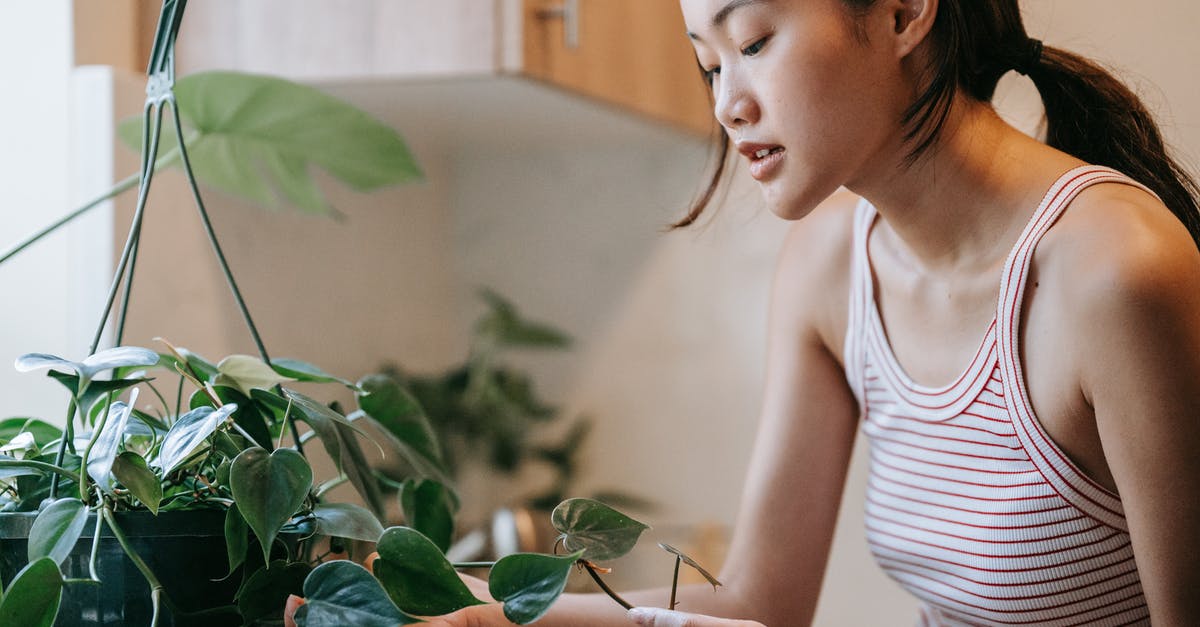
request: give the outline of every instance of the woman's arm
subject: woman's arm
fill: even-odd
[[[1088,259],[1078,258],[1077,308],[1067,313],[1075,319],[1081,353],[1081,389],[1091,403],[1106,460],[1121,497],[1152,622],[1155,626],[1200,625],[1200,458],[1200,253],[1182,226],[1164,211],[1145,208],[1148,198],[1139,206],[1122,206],[1140,218],[1106,239],[1104,232],[1086,249],[1092,253]]]
[[[853,199],[840,195],[792,227],[781,252],[773,286],[768,335],[768,363],[761,417],[729,556],[720,577],[724,585],[716,592],[706,584],[680,587],[678,606],[686,612],[755,620],[771,627],[809,624],[815,610],[857,426],[857,406],[831,345],[840,348],[846,320],[849,230]],[[584,627],[631,624],[624,610],[602,594],[576,594],[563,596],[538,625]],[[498,605],[468,608],[433,624],[442,627],[481,627],[506,624]],[[634,605],[659,606],[669,593],[661,589],[622,593]],[[720,464],[720,451],[711,452]]]

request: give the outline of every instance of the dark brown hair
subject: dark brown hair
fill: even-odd
[[[1139,98],[1126,86],[1096,64],[1080,56],[1032,41],[1025,31],[1017,0],[984,0],[968,4],[962,0],[940,0],[931,35],[932,41],[928,85],[904,113],[907,140],[911,145],[908,162],[915,162],[937,141],[950,112],[954,97],[960,90],[977,101],[991,101],[1001,76],[1018,67],[1032,80],[1040,93],[1046,116],[1046,144],[1087,162],[1114,168],[1153,190],[1186,227],[1200,248],[1200,210],[1197,205],[1200,189],[1186,171],[1168,155],[1160,130]],[[729,135],[720,127],[717,165],[708,185],[683,219],[672,225],[675,229],[692,224],[710,203],[724,173],[729,150]],[[863,14],[876,0],[842,0],[855,16]]]

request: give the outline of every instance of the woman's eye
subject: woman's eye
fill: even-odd
[[[755,56],[761,51],[767,42],[768,37],[762,37],[741,50],[743,56]]]

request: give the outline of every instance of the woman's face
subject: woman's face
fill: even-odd
[[[750,173],[759,183],[771,210],[785,219],[800,219],[841,185],[850,186],[900,152],[904,106],[912,100],[913,87],[904,79],[900,61],[889,44],[887,8],[870,10],[858,23],[862,29],[856,38],[856,19],[840,0],[681,0],[684,17],[702,68],[711,76],[716,118],[723,125]]]

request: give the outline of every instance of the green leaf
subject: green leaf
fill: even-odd
[[[249,434],[259,446],[266,448],[274,448],[266,419],[255,402],[236,388],[223,385],[214,385],[213,390],[223,404],[235,404],[238,408],[232,415],[233,421]],[[206,392],[198,390],[192,397],[189,402],[190,407],[194,409],[203,406],[211,406],[213,402]]]
[[[306,499],[312,484],[312,469],[302,455],[291,449],[280,449],[270,453],[258,447],[245,450],[234,459],[230,472],[230,482],[232,493],[242,515],[262,546],[265,560],[269,560],[270,548],[281,527],[297,512]]]
[[[571,340],[569,336],[550,325],[522,319],[513,304],[496,292],[488,289],[481,289],[480,296],[492,310],[477,323],[476,333],[483,337],[487,337],[498,346],[505,346],[527,348],[562,348],[570,345]]]
[[[232,355],[222,360],[217,366],[219,373],[217,380],[218,384],[229,385],[240,390],[243,394],[250,395],[252,389],[270,389],[291,379],[278,374],[268,365],[260,359],[245,355]]]
[[[152,366],[158,363],[158,355],[153,351],[136,347],[116,347],[95,353],[80,362],[74,362],[54,355],[31,353],[23,355],[16,360],[15,366],[18,371],[25,372],[43,368],[50,368],[65,372],[75,372],[85,384],[93,379],[99,373],[115,368],[133,366]]]
[[[187,460],[194,450],[216,431],[223,421],[237,409],[237,405],[229,404],[215,410],[210,407],[201,407],[188,412],[179,418],[169,431],[161,446],[157,464],[162,470],[163,475],[167,475],[180,464]]]
[[[316,519],[317,533],[327,536],[354,539],[369,542],[377,542],[384,531],[378,519],[369,511],[357,505],[346,503],[320,504],[313,508],[313,515]]]
[[[668,544],[658,542],[658,546],[664,550],[678,557],[683,563],[696,570],[713,586],[714,590],[723,584],[697,562],[687,555],[678,549]]]
[[[569,551],[583,550],[585,559],[595,561],[604,561],[618,558],[628,553],[648,526],[627,516],[604,504],[590,499],[577,498],[564,501],[552,513],[552,524],[563,536],[564,547]]]
[[[110,393],[114,394],[136,385],[151,380],[144,378],[137,378],[133,379],[121,379],[92,381],[79,397],[79,405],[80,413],[91,418],[93,414],[92,409],[100,411],[96,406],[100,401],[105,400]],[[47,374],[58,381],[74,395],[81,384],[79,376],[55,371],[51,371]]]
[[[33,418],[15,417],[0,420],[0,442],[5,443],[11,442],[14,437],[23,432],[31,433],[38,444],[42,446],[51,441],[59,438],[63,435],[61,429],[41,420]]]
[[[424,412],[414,397],[391,378],[381,375],[372,375],[361,380],[358,385],[362,391],[358,394],[359,406],[367,415],[381,425],[417,472],[423,476],[433,478],[445,483],[449,483],[442,455],[434,432]]]
[[[39,513],[29,532],[28,551],[28,560],[33,562],[43,557],[50,557],[56,563],[62,563],[69,555],[81,535],[86,523],[88,513],[86,505],[80,499],[64,498],[52,503]]]
[[[504,557],[494,565],[489,575],[489,591],[494,598],[503,602],[503,611],[509,621],[522,625],[530,623],[543,616],[563,592],[573,564],[584,554],[582,550],[569,555],[557,556],[538,554],[515,554]]]
[[[283,560],[275,560],[249,577],[243,584],[237,594],[237,603],[239,611],[245,624],[250,625],[261,619],[270,618],[279,618],[289,595],[301,595],[306,578],[312,570],[306,563],[290,563]]]
[[[202,357],[184,348],[177,348],[179,356],[169,353],[161,353],[159,366],[177,373],[180,369],[194,376],[202,383],[211,383],[219,373],[216,366]]]
[[[452,493],[443,485],[433,480],[419,480],[409,479],[404,482],[400,494],[401,509],[407,525],[423,534],[437,545],[440,550],[444,552],[449,548],[453,535],[454,527],[453,515],[454,501]]]
[[[230,575],[245,561],[249,545],[248,533],[249,529],[236,504],[232,504],[227,510],[224,529],[229,567]]]
[[[420,172],[402,139],[395,131],[360,110],[314,88],[271,77],[229,72],[194,73],[178,80],[175,89],[182,120],[189,129],[186,141],[195,176],[206,184],[272,208],[280,204],[275,189],[287,203],[307,213],[328,214],[335,213],[310,177],[315,165],[357,191],[367,191],[420,178]],[[138,149],[141,143],[141,120],[123,121],[119,135],[131,148]]]
[[[385,513],[382,493],[372,474],[370,466],[356,438],[356,434],[366,435],[338,412],[304,395],[289,389],[283,389],[284,394],[307,424],[317,433],[322,444],[337,468],[344,473],[368,506],[381,518]]]
[[[7,455],[0,455],[0,479],[9,479],[17,477],[30,476],[41,476],[47,474],[48,470],[35,465],[26,460],[19,460]]]
[[[352,382],[336,377],[325,372],[317,366],[302,361],[285,358],[272,358],[270,365],[278,374],[296,381],[324,383],[340,383],[349,387],[353,387]]]
[[[304,583],[304,596],[307,602],[296,611],[295,619],[299,627],[326,627],[332,625],[363,627],[388,627],[421,622],[403,615],[392,602],[378,581],[363,567],[345,560],[338,560],[322,564],[312,571]]]
[[[114,486],[113,465],[118,452],[123,442],[131,413],[139,393],[135,388],[131,394],[129,403],[115,402],[109,407],[108,415],[103,428],[96,437],[88,457],[87,472],[99,488],[106,493],[111,494]]]
[[[46,557],[32,562],[23,568],[17,575],[0,601],[0,625],[8,625],[26,627],[49,627],[53,625],[58,612],[62,594],[63,580],[58,566],[53,559]]]
[[[121,453],[114,459],[111,470],[113,476],[123,485],[145,506],[153,513],[157,514],[163,495],[161,480],[150,468],[142,456],[132,451],[126,451]]]
[[[438,547],[417,531],[407,527],[391,527],[384,532],[377,545],[379,557],[374,564],[374,573],[392,600],[406,614],[418,616],[434,616],[449,613],[465,607],[485,603],[473,596]]]

